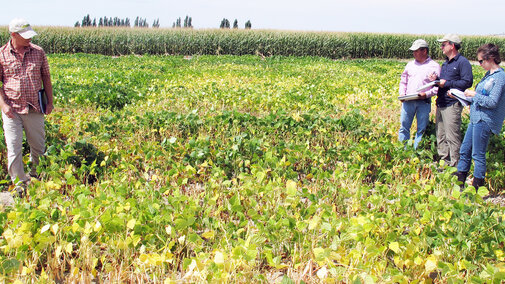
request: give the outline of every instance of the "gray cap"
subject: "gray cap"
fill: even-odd
[[[446,34],[442,39],[438,39],[439,42],[445,42],[447,41],[458,44],[461,44],[461,40],[459,36],[455,34]]]
[[[412,45],[409,49],[409,50],[414,51],[419,49],[420,48],[427,48],[429,47],[427,42],[425,40],[421,39],[418,39],[414,41]]]

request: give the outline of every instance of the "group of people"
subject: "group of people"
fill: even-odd
[[[449,34],[439,40],[443,54],[448,58],[441,66],[429,57],[427,42],[421,39],[416,40],[410,48],[415,59],[407,64],[401,78],[399,91],[401,96],[417,92],[416,100],[402,102],[400,137],[401,142],[410,139],[410,129],[415,115],[417,119],[417,130],[413,146],[417,148],[427,127],[431,110],[431,97],[436,96],[436,125],[438,154],[450,166],[457,167],[458,180],[464,184],[471,166],[471,160],[474,160],[473,186],[478,187],[483,185],[486,171],[486,151],[491,134],[499,134],[505,117],[505,72],[499,65],[500,61],[499,48],[492,44],[486,44],[477,49],[477,56],[480,64],[487,72],[474,91],[469,89],[473,83],[472,67],[468,60],[460,54],[461,40],[457,35]],[[37,34],[25,19],[13,19],[9,25],[10,41],[0,48],[0,106],[2,113],[4,134],[7,148],[8,172],[14,184],[22,191],[31,178],[37,175],[36,168],[39,158],[45,150],[44,114],[50,114],[53,109],[53,94],[48,61],[42,48],[31,43],[31,39]],[[470,122],[462,144],[460,126],[463,107],[450,91],[455,89],[464,92],[465,96],[473,98],[470,109]],[[30,145],[31,171],[27,175],[24,169],[22,153],[23,130]],[[47,105],[45,111],[41,109],[39,93],[43,88],[47,96]]]
[[[442,51],[446,58],[441,67],[429,57],[428,50],[429,46],[425,40],[421,39],[416,40],[409,49],[413,52],[414,59],[407,64],[401,76],[399,91],[400,97],[408,95],[417,95],[414,100],[402,101],[401,120],[399,135],[399,140],[405,142],[410,139],[410,130],[415,115],[417,122],[417,130],[414,140],[414,148],[417,148],[427,127],[431,110],[431,97],[437,95],[435,119],[438,155],[448,166],[457,167],[456,175],[462,187],[466,183],[473,159],[474,165],[472,185],[476,188],[484,185],[486,169],[486,154],[491,134],[499,135],[505,118],[505,72],[499,65],[501,61],[498,46],[490,43],[482,45],[477,51],[478,62],[487,72],[474,90],[469,89],[473,86],[472,66],[468,60],[459,53],[462,41],[458,35],[448,34],[439,40]],[[463,142],[461,138],[461,116],[464,106],[456,96],[456,93],[463,94],[465,101],[470,101],[470,121]]]

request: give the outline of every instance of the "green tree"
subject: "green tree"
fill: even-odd
[[[188,16],[186,16],[184,22],[184,28],[192,28],[192,18]]]
[[[180,28],[181,26],[181,18],[179,17],[174,24],[175,29],[176,28]]]
[[[92,25],[92,22],[89,14],[85,16],[83,17],[85,18],[83,18],[81,26],[84,27],[88,27]]]
[[[223,18],[220,25],[220,28],[224,29],[225,28],[230,28],[230,23],[228,19],[224,18]]]

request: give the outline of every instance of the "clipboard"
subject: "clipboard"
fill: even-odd
[[[45,91],[45,89],[42,89],[38,91],[38,95],[39,105],[42,113],[45,114],[46,114],[47,110],[47,106],[48,102],[47,95]]]
[[[432,81],[424,85],[419,87],[416,91],[419,92],[423,91],[438,84],[440,81],[438,80],[434,80],[436,81]]]
[[[398,99],[401,101],[408,101],[421,99],[419,96],[419,95],[422,91],[434,86],[438,84],[439,82],[439,80],[435,80],[428,83],[419,87],[416,91],[416,93],[411,94],[407,94],[403,96],[399,96]]]
[[[422,99],[419,97],[419,93],[415,93],[411,94],[408,94],[403,96],[399,96],[398,99],[398,100],[402,101],[406,101],[417,100]]]
[[[472,97],[466,97],[463,92],[457,89],[450,89],[451,94],[456,97],[456,98],[463,106],[467,106],[471,104],[473,100]]]

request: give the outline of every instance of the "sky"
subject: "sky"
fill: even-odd
[[[42,26],[72,26],[88,14],[93,18],[108,17],[129,18],[132,24],[137,16],[146,19],[150,27],[154,20],[158,19],[161,27],[171,27],[177,18],[185,19],[186,15],[191,16],[194,29],[218,28],[222,19],[226,18],[232,23],[237,18],[240,28],[244,28],[245,21],[250,20],[253,29],[344,32],[399,33],[418,34],[438,34],[455,33],[461,35],[488,35],[505,34],[505,17],[501,16],[505,8],[505,0],[446,0],[442,1],[434,0],[299,0],[148,0],[24,0],[21,8],[19,1],[3,1],[1,8],[4,16],[0,18],[0,25],[7,26],[12,18],[19,17],[27,19],[33,27]]]

